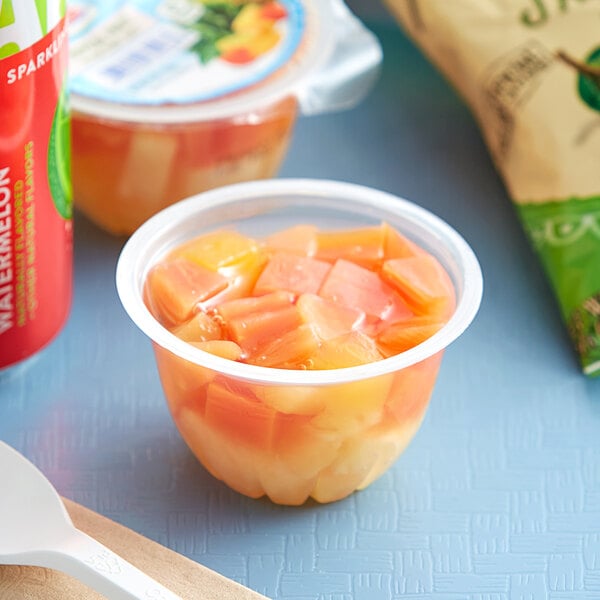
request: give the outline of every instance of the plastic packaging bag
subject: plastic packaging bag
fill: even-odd
[[[600,4],[595,0],[564,1],[547,0],[384,0],[408,34],[462,95],[478,122],[495,164],[505,183],[527,234],[539,256],[557,297],[561,312],[586,374],[600,376]]]

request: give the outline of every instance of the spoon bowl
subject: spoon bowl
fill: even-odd
[[[180,600],[182,599],[142,572],[106,547],[75,527],[58,493],[45,476],[29,461],[12,447],[0,440],[0,479],[3,483],[0,493],[0,564],[11,565],[36,566],[56,569],[74,577],[108,598],[116,600]]]

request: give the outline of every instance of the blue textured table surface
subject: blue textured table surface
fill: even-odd
[[[115,264],[124,240],[110,237],[80,217],[76,218],[74,302],[69,322],[57,340],[28,365],[0,375],[0,438],[16,447],[40,467],[62,494],[276,600],[383,600],[415,598],[437,600],[591,600],[600,598],[600,383],[581,376],[547,284],[469,112],[448,86],[391,21],[371,22],[386,54],[380,81],[360,107],[344,113],[300,119],[282,175],[341,179],[372,186],[406,197],[440,215],[461,232],[479,256],[486,282],[481,311],[470,329],[448,349],[425,423],[410,447],[389,472],[368,489],[335,504],[288,508],[242,497],[209,476],[190,454],[171,422],[160,387],[149,342],[127,318],[118,301],[114,283]]]

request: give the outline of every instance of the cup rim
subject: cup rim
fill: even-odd
[[[479,263],[471,247],[453,227],[426,209],[396,195],[359,184],[326,179],[277,178],[234,184],[200,193],[171,205],[151,217],[132,234],[123,247],[118,259],[116,271],[117,292],[124,309],[135,324],[154,343],[184,359],[234,378],[255,383],[311,386],[340,384],[392,373],[415,364],[443,350],[463,333],[477,315],[483,292],[483,278]],[[294,370],[257,366],[225,359],[196,348],[171,333],[157,321],[143,302],[143,287],[148,265],[146,258],[153,243],[173,232],[191,215],[245,199],[258,198],[274,199],[285,194],[310,198],[342,198],[370,208],[374,217],[378,217],[380,211],[396,214],[431,234],[452,250],[461,267],[463,288],[452,316],[436,334],[408,351],[368,364],[329,370]]]

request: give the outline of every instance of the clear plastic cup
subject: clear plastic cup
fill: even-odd
[[[482,277],[477,258],[462,237],[445,222],[419,206],[390,194],[358,185],[325,180],[281,179],[237,184],[197,195],[167,208],[147,221],[127,242],[118,261],[116,277],[119,296],[130,318],[152,341],[163,388],[172,417],[187,445],[209,472],[240,493],[256,498],[266,495],[275,503],[299,506],[310,497],[322,503],[335,501],[369,485],[391,466],[416,434],[427,408],[445,348],[462,334],[477,314],[482,294]],[[251,236],[262,237],[293,225],[311,223],[322,229],[347,229],[378,224],[383,220],[440,260],[452,280],[456,295],[456,309],[445,326],[429,339],[401,354],[365,365],[331,370],[292,370],[261,367],[227,360],[197,349],[173,335],[154,318],[144,302],[144,284],[149,270],[176,246],[203,233],[229,227]],[[220,393],[207,396],[207,389],[218,384]]]
[[[382,55],[377,38],[349,11],[342,0],[279,0],[267,3],[244,1],[172,3],[141,0],[106,4],[100,0],[77,1],[70,24],[70,78],[72,117],[72,169],[75,206],[98,225],[112,234],[128,235],[152,215],[176,201],[207,190],[237,182],[275,177],[286,156],[297,117],[352,108],[366,95],[377,78]],[[238,13],[230,23],[226,15]]]

